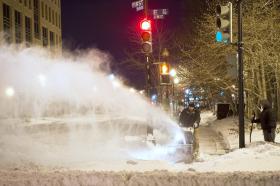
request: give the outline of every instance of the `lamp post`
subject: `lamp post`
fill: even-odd
[[[179,82],[179,80],[177,76],[176,78],[177,73],[175,69],[171,69],[170,71],[170,75],[172,78],[172,111],[174,117],[174,115],[176,110],[175,107],[176,109],[175,104],[175,84],[178,84]]]
[[[175,78],[177,74],[175,69],[171,69],[170,71],[170,75],[172,78],[172,98],[174,98],[174,90]]]
[[[161,98],[163,105],[165,108],[165,109],[169,108],[169,82],[165,82],[167,83],[166,84],[162,84],[161,89],[160,87],[161,91]],[[168,79],[168,81],[169,81],[170,75],[170,71],[169,67],[170,67],[168,62],[170,61],[168,60],[169,54],[169,50],[168,52],[167,48],[164,48],[161,54],[162,56],[163,63],[167,64],[168,68],[167,74],[166,75]]]
[[[178,97],[177,92],[175,86],[176,85],[178,85],[180,81],[178,77],[175,77],[174,82],[173,80],[174,86],[173,84],[174,91],[173,89],[174,94],[174,98],[175,100],[174,104],[176,104],[175,109],[175,113],[177,113],[178,109]]]

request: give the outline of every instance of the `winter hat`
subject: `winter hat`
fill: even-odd
[[[271,107],[271,105],[269,101],[267,100],[261,100],[261,104],[264,109],[272,108]]]

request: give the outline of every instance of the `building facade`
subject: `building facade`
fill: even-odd
[[[61,23],[61,0],[0,0],[0,31],[3,35],[4,40],[8,43],[15,43],[17,44],[24,43],[28,46],[35,45],[39,45],[50,49],[57,52],[61,52],[62,48]]]

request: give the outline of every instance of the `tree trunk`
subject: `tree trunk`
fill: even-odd
[[[267,99],[267,91],[265,90],[267,90],[266,86],[266,82],[265,71],[263,60],[261,60],[261,70],[260,68],[261,72],[261,78],[262,88],[262,92],[263,98],[261,99]]]
[[[276,105],[275,109],[277,114],[277,119],[279,122],[280,114],[280,94],[279,96],[280,92],[279,90],[280,86],[279,88],[280,83],[279,74],[280,76],[278,64],[279,62],[279,58],[278,56],[276,63],[275,75],[276,81],[276,87],[275,98],[276,104],[274,105]]]

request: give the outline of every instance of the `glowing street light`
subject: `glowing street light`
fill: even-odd
[[[156,101],[157,97],[157,95],[155,93],[154,95],[152,95],[151,99],[153,100],[151,101]]]
[[[185,94],[189,94],[190,93],[190,89],[186,89],[185,92]]]
[[[39,74],[38,77],[39,82],[42,87],[45,87],[46,85],[46,76],[42,74]]]
[[[113,80],[112,83],[114,88],[117,88],[121,86],[120,82],[117,80]]]
[[[115,75],[113,74],[111,74],[107,77],[112,81],[115,79]]]
[[[170,75],[170,76],[174,77],[178,74],[177,73],[175,69],[171,69],[169,73]]]
[[[178,84],[180,81],[178,77],[174,78],[174,84]]]
[[[128,90],[132,93],[135,93],[137,91],[133,88],[131,88]]]
[[[121,86],[121,84],[114,74],[110,74],[108,77],[108,78],[111,82],[114,88],[117,88]]]
[[[11,87],[7,87],[5,91],[6,96],[9,97],[13,97],[15,93],[14,89]]]

